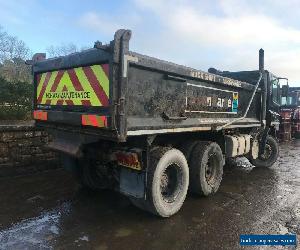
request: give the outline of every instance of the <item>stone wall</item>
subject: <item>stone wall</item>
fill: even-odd
[[[49,138],[48,134],[44,131],[35,128],[33,123],[28,123],[24,124],[10,124],[0,125],[0,177],[9,176],[13,176],[33,173],[39,171],[51,169],[59,167],[59,158],[57,154],[46,148]]]

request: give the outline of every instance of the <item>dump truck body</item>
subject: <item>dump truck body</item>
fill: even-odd
[[[91,50],[68,56],[39,62],[34,66],[36,90],[35,109],[47,112],[47,122],[41,121],[40,126],[55,124],[74,126],[74,130],[79,127],[83,133],[90,132],[92,128],[98,128],[92,131],[108,139],[125,141],[127,137],[133,135],[202,130],[213,130],[232,121],[244,115],[255,87],[253,84],[212,74],[131,52],[130,51],[124,60],[127,66],[122,69],[111,60],[111,54],[100,49],[91,49]],[[261,126],[261,90],[258,89],[245,119],[226,127],[231,128],[239,126]],[[255,77],[259,79],[259,71]]]
[[[65,167],[78,175],[84,185],[96,189],[107,187],[117,190],[130,197],[135,205],[163,217],[167,217],[177,212],[183,203],[190,180],[193,191],[205,195],[210,195],[218,189],[221,181],[225,159],[246,155],[255,165],[270,166],[275,162],[278,155],[278,145],[270,135],[274,135],[277,114],[276,103],[271,97],[276,93],[270,89],[270,75],[263,67],[263,52],[261,51],[259,70],[253,72],[246,80],[230,78],[219,74],[213,74],[150,57],[129,51],[129,40],[132,32],[125,30],[118,30],[109,45],[103,45],[97,41],[93,49],[57,58],[33,61],[33,70],[35,91],[34,116],[37,125],[46,128],[53,136],[53,141],[48,146],[62,153]]]

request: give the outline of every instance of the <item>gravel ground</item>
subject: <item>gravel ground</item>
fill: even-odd
[[[189,195],[184,205],[178,214],[168,219],[157,218],[132,206],[126,198],[114,192],[107,192],[91,193],[79,188],[69,173],[59,169],[30,176],[13,178],[0,178],[0,185],[0,249],[137,249],[242,249],[239,245],[239,234],[278,234],[295,233],[300,241],[300,141],[294,141],[290,143],[281,144],[280,157],[275,165],[270,169],[255,168],[244,159],[239,159],[233,166],[226,166],[223,181],[219,192],[212,197],[207,198]],[[252,247],[248,249],[275,249],[268,247],[256,248]],[[283,247],[276,247],[280,249],[288,249]]]

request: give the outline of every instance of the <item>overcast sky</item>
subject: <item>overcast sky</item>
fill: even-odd
[[[261,47],[265,49],[265,67],[276,75],[289,78],[291,85],[300,85],[300,0],[255,0],[251,1],[241,0],[212,0],[208,1],[194,0],[127,0],[122,1],[104,0],[67,1],[51,0],[0,0],[0,25],[9,33],[15,35],[24,40],[33,52],[43,52],[51,45],[59,45],[71,42],[79,46],[93,46],[94,41],[99,40],[105,42],[112,40],[114,32],[119,28],[130,28],[133,32],[130,49],[135,51],[206,71],[210,66],[223,70],[250,70],[258,68],[258,51]]]

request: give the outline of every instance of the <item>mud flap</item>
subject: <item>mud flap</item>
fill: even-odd
[[[127,196],[132,196],[136,198],[144,198],[145,192],[145,175],[143,172],[139,172],[132,170],[124,168],[121,168],[120,173],[120,192],[126,195]]]
[[[81,149],[80,148],[82,144],[80,140],[76,140],[74,137],[72,140],[68,140],[68,139],[63,137],[61,138],[56,138],[51,142],[49,143],[47,147],[53,150],[61,152],[78,158],[79,157],[82,155]]]
[[[49,128],[50,135],[51,133],[52,138],[51,142],[46,146],[51,149],[76,158],[79,158],[83,156],[82,147],[86,144],[96,142],[100,139],[96,136],[79,134],[77,133],[63,131],[55,130],[50,130]]]

